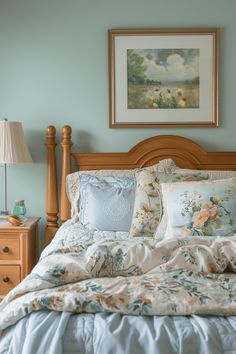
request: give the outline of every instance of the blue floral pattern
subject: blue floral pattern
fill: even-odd
[[[54,252],[44,256],[36,266],[28,277],[7,295],[0,305],[0,330],[3,330],[31,312],[46,308],[57,311],[68,311],[76,313],[85,312],[118,312],[123,314],[142,315],[186,315],[195,314],[236,315],[236,236],[218,238],[201,238],[192,236],[176,238],[158,242],[153,239],[142,240],[137,238],[120,241],[102,241],[91,243],[78,243],[77,247],[73,246],[73,250],[69,248],[56,248]]]

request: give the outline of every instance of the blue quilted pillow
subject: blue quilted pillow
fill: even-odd
[[[81,205],[79,216],[80,223],[92,229],[107,231],[124,231],[128,232],[130,229],[133,211],[135,194],[135,182],[134,178],[109,176],[105,177],[101,180],[93,176],[85,174],[81,176],[80,183],[81,183],[80,204]]]

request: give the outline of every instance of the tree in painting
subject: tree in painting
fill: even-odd
[[[199,66],[200,49],[188,48],[186,49],[127,49],[127,67],[128,101],[128,108],[133,109],[169,109],[188,108],[195,109],[199,108],[199,93],[200,89]]]

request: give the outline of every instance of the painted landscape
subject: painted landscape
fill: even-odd
[[[128,109],[184,109],[188,108],[195,109],[199,108],[200,83],[199,70],[199,63],[200,49],[188,48],[186,49],[127,49],[127,67],[128,89]]]

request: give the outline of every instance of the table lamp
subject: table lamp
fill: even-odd
[[[7,164],[28,163],[33,162],[29,151],[25,141],[23,130],[21,122],[9,121],[6,119],[0,122],[0,164],[4,164],[4,210],[0,212],[0,216],[5,216],[9,214],[7,206]]]

